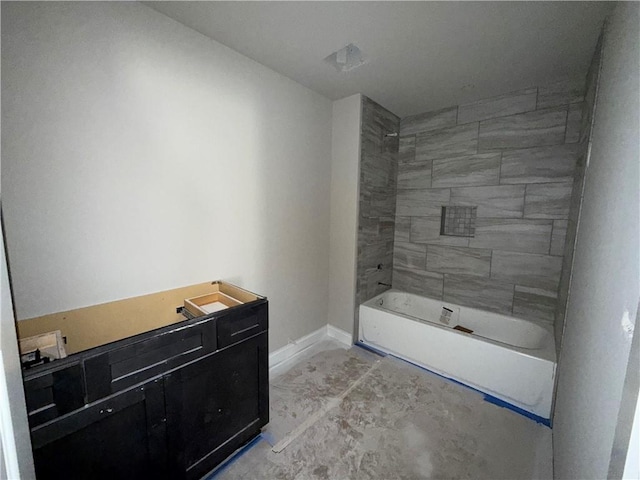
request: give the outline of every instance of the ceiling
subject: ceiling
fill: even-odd
[[[401,117],[471,101],[564,78],[584,78],[604,19],[614,6],[612,2],[317,2],[310,1],[292,2],[201,2],[179,1],[175,2],[143,2],[148,6],[333,100],[357,93],[363,93]],[[351,43],[357,45],[365,55],[366,64],[347,72],[339,72],[322,59]]]

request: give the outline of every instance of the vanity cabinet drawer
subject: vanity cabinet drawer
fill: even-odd
[[[217,338],[218,348],[222,348],[236,343],[265,331],[268,327],[268,317],[266,304],[262,304],[236,313],[226,315],[217,320]]]
[[[85,402],[85,387],[81,364],[79,363],[25,379],[25,396],[30,427],[34,427],[77,409],[83,406]]]
[[[198,358],[216,350],[215,322],[204,322],[183,329],[167,333],[103,353],[85,360],[88,401],[92,402],[116,392],[161,374],[166,371]]]

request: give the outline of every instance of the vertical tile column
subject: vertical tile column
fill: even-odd
[[[399,134],[400,121],[398,117],[363,95],[362,106],[360,185],[359,209],[356,306],[389,288],[379,283],[392,284],[393,248],[395,224],[398,136],[385,136],[394,133]]]

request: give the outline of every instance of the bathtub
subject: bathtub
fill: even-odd
[[[359,340],[361,344],[401,358],[490,395],[507,404],[543,423],[549,424],[556,366],[556,356],[552,326],[544,326],[521,319],[452,304],[391,289],[360,305],[359,310]],[[455,329],[456,325],[473,332],[469,333]],[[446,316],[441,320],[444,306]]]

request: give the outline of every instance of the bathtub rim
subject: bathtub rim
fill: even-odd
[[[557,359],[555,345],[555,333],[552,324],[547,325],[518,317],[505,315],[500,313],[483,310],[425,296],[401,290],[395,288],[391,288],[360,304],[358,308],[366,307],[400,316],[404,318],[427,326],[441,329],[455,334],[467,336],[476,340],[490,343],[495,346],[515,351],[526,356],[551,362],[557,365]],[[531,323],[544,329],[547,333],[547,339],[543,348],[536,349],[530,349],[519,347],[478,335],[469,334],[443,325],[389,309],[382,308],[374,303],[385,295],[391,293],[398,293],[407,294],[437,302],[440,302],[468,310],[482,312],[484,315],[488,313],[523,322]],[[360,331],[357,336],[360,337]]]

